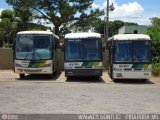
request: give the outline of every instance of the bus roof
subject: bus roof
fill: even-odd
[[[22,31],[20,32],[16,33],[18,34],[54,34],[52,32],[48,31]]]
[[[49,35],[53,35],[57,38],[59,39],[59,37],[52,32],[50,31],[20,31],[22,32],[18,32],[17,35],[24,34],[42,34]]]
[[[65,35],[65,39],[70,39],[83,38],[93,38],[93,37],[97,38],[101,38],[101,35],[98,33],[91,33],[83,32],[81,33],[69,33]]]
[[[115,40],[150,40],[150,37],[148,35],[140,34],[117,34],[119,35],[114,35],[114,36],[109,38],[108,41]]]

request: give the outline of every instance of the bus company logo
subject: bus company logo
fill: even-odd
[[[129,65],[119,65],[120,68],[129,68]]]
[[[80,66],[80,64],[78,63],[69,63],[69,66]]]
[[[2,114],[1,118],[2,116],[2,120],[7,120],[8,119],[8,115],[6,114]]]

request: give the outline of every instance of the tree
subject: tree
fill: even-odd
[[[0,17],[2,19],[6,18],[11,19],[13,18],[13,12],[10,10],[3,10]]]
[[[120,29],[123,25],[124,26],[125,23],[124,22],[119,20],[114,20],[116,21],[110,21],[109,24],[109,37],[114,36],[112,35],[118,34],[119,27]]]
[[[1,18],[0,25],[0,47],[4,46],[5,47],[9,47],[13,42],[16,37],[17,32],[25,30],[47,30],[48,27],[42,25],[31,23],[30,22],[30,18],[28,18],[32,16],[30,12],[26,9],[18,8],[13,11],[9,10],[3,10],[0,17]]]
[[[152,43],[152,48],[153,62],[159,62],[160,64],[160,54],[159,56],[160,52],[160,18],[154,17],[150,19],[152,20],[151,21],[152,25],[148,28],[147,34],[151,37]]]
[[[29,26],[31,19],[32,21],[32,12],[28,9],[30,8],[22,7],[24,6],[18,7],[15,6],[14,8],[14,12],[15,16],[19,17],[22,21],[22,23],[20,27],[19,25],[20,30],[25,30],[29,29],[29,28],[30,24]]]
[[[24,0],[6,0],[7,2],[15,8],[15,7],[19,7],[24,6],[22,7],[28,8],[34,13],[34,17],[36,18],[48,20],[54,25],[55,29],[55,33],[61,36],[65,34],[66,33],[70,32],[71,28],[74,28],[72,27],[82,30],[89,30],[91,26],[91,24],[94,24],[91,21],[98,18],[99,17],[104,14],[104,12],[99,10],[100,9],[92,10],[91,6],[93,2],[93,0]]]
[[[9,47],[10,44],[12,44],[19,26],[21,22],[21,19],[17,18],[19,17],[14,17],[14,15],[12,11],[10,10],[3,10],[0,17],[2,20],[0,22],[0,26],[1,30],[0,32],[1,42],[1,46],[4,45],[7,47]]]
[[[152,17],[154,18],[151,18],[151,22],[152,24],[148,29],[147,34],[150,36],[152,44],[152,63],[153,61],[152,68],[152,74],[156,76],[159,76],[160,74],[160,18],[156,17]]]

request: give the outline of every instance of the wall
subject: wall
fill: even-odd
[[[0,48],[0,69],[11,69],[13,66],[13,52],[11,48]]]
[[[134,26],[124,26],[119,29],[118,34],[134,34],[135,29],[137,32],[137,34],[145,34],[147,30],[147,26],[144,26],[140,25],[142,26],[138,26],[132,25]]]

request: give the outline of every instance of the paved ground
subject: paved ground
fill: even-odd
[[[137,84],[135,83],[144,84],[160,84],[160,76],[158,77],[153,77],[149,80],[145,81],[147,82],[142,82],[138,80],[124,80],[112,81],[108,75],[106,70],[105,72],[104,70],[103,75],[99,80],[93,78],[89,79],[91,78],[84,79],[79,78],[75,78],[68,80],[66,78],[64,74],[64,72],[58,73],[60,74],[53,76],[55,77],[51,79],[48,75],[30,75],[24,76],[26,77],[22,80],[19,79],[19,75],[17,74],[13,74],[15,73],[11,70],[0,70],[0,81],[14,81],[12,82],[18,81],[35,82],[59,82],[57,83],[62,82],[77,82],[81,83],[86,82],[91,82],[95,83],[93,82],[112,84],[118,83],[127,84]]]
[[[10,71],[0,71],[0,113],[33,113],[48,113],[46,114],[53,113],[60,113],[58,114],[65,113],[104,113],[160,113],[160,89],[159,78],[152,78],[152,80],[146,82],[136,81],[135,80],[131,81],[122,81],[114,82],[108,77],[106,73],[103,74],[102,78],[98,79],[92,78],[75,78],[67,80],[64,76],[63,72],[52,79],[50,79],[46,76],[32,76],[28,75],[24,80],[19,80],[18,76],[14,74]]]
[[[76,83],[41,83],[27,82],[29,83],[23,82],[0,82],[0,113],[48,113],[46,114],[53,113],[110,113],[160,113],[160,94],[159,96],[160,86],[158,85],[127,85],[118,84],[88,83],[82,83],[84,84]]]

